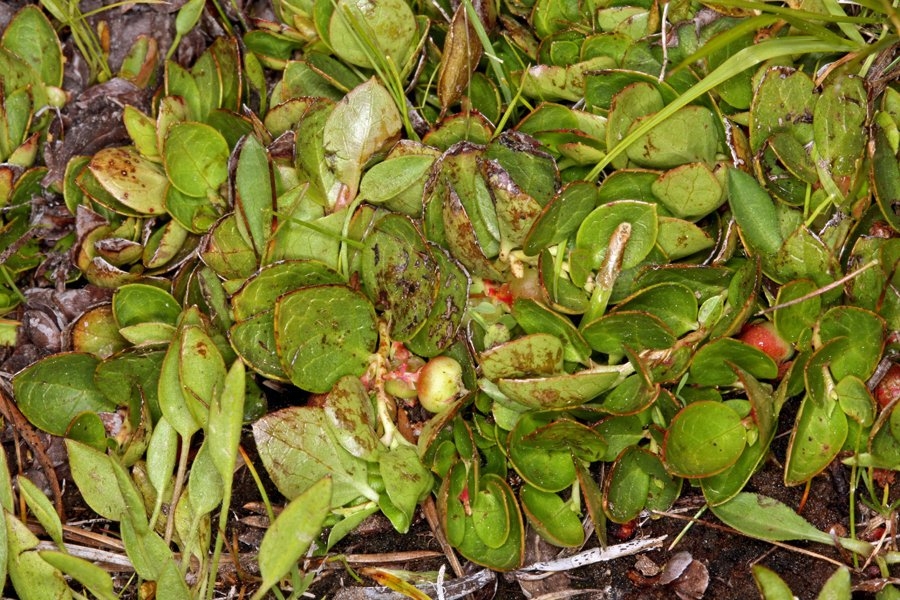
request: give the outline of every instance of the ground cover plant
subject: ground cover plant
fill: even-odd
[[[409,598],[488,596],[498,573],[553,572],[661,547],[662,537],[628,539],[645,523],[667,520],[686,530],[664,544],[695,536],[700,516],[751,539],[799,545],[835,563],[808,597],[896,596],[896,470],[900,469],[900,367],[896,363],[900,325],[900,100],[897,8],[885,0],[787,2],[528,1],[284,0],[261,2],[98,3],[44,0],[14,3],[0,13],[0,330],[3,413],[42,467],[30,472],[0,452],[0,576],[20,598],[116,597],[205,598],[237,592],[256,598],[342,593],[318,584],[324,556],[340,556],[342,543],[377,516],[405,535],[423,516],[451,571],[419,574],[369,566],[363,574]],[[781,488],[809,492],[824,479],[844,482],[842,528],[823,529],[752,478],[775,467]],[[627,584],[640,592],[703,598],[709,568],[685,551],[657,569],[637,567]],[[227,580],[224,563],[241,565],[235,531],[237,473],[252,476],[268,523],[250,562]],[[120,553],[79,554],[70,543],[64,495],[74,490],[119,544]],[[792,592],[776,571],[757,564],[751,571],[763,598],[790,598]],[[556,564],[531,554],[538,541],[563,553]],[[64,439],[63,459],[54,465],[43,446]],[[64,491],[54,473],[63,461],[72,480]],[[118,559],[131,578],[112,577]]]

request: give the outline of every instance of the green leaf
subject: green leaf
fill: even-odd
[[[261,143],[253,135],[246,137],[239,154],[234,182],[235,188],[235,209],[239,229],[260,256],[264,255],[265,247],[272,233],[273,213],[275,206],[275,191],[269,155]]]
[[[672,419],[663,444],[663,457],[671,473],[684,477],[705,477],[723,471],[735,463],[743,451],[747,441],[746,431],[739,414],[727,405],[720,402],[710,401],[698,401],[686,406]]]
[[[163,562],[164,566],[161,570],[156,583],[156,593],[161,598],[163,597],[174,600],[193,600],[193,596],[185,581],[185,579],[175,560],[170,559]]]
[[[5,529],[7,538],[8,558],[7,566],[11,581],[19,597],[31,600],[67,600],[72,598],[72,594],[61,572],[42,559],[38,552],[32,551],[39,543],[38,538],[32,534],[28,527],[11,514],[4,511],[6,524]]]
[[[161,418],[154,427],[145,456],[148,479],[155,489],[158,497],[164,496],[166,487],[172,481],[173,473],[176,462],[178,446],[178,438],[176,430],[170,425],[167,419]]]
[[[223,481],[230,483],[237,459],[243,421],[246,390],[246,378],[244,364],[241,360],[236,360],[225,377],[222,392],[214,398],[210,406],[207,438],[210,457]]]
[[[658,230],[657,208],[655,204],[628,200],[622,200],[601,205],[590,213],[581,224],[576,235],[576,248],[586,250],[591,261],[590,268],[595,269],[600,266],[609,246],[613,233],[621,223],[629,223],[631,227],[631,234],[625,247],[621,268],[626,269],[637,266],[651,251],[656,241]]]
[[[317,393],[327,392],[337,380],[346,375],[361,375],[368,364],[370,354],[374,351],[377,337],[374,307],[359,293],[340,285],[320,285],[307,287],[282,296],[275,305],[275,328],[278,353],[285,371],[289,373],[292,382],[300,388]]]
[[[376,417],[371,401],[365,388],[358,377],[344,376],[336,383],[326,398],[323,407],[326,420],[334,437],[347,452],[359,458],[369,461],[376,461],[384,448],[377,436],[374,429]]]
[[[320,533],[332,505],[332,482],[330,478],[324,477],[311,486],[308,490],[291,501],[274,521],[266,532],[260,545],[258,556],[259,566],[263,581],[260,590],[254,595],[255,599],[260,598],[283,578],[306,552],[311,544]]]
[[[533,224],[524,241],[523,247],[526,254],[532,256],[536,255],[542,250],[565,240],[577,231],[583,221],[596,207],[597,187],[590,183],[582,181],[577,181],[569,184],[560,190],[557,194],[543,209],[542,213]]]
[[[850,571],[845,567],[841,567],[831,575],[820,591],[817,600],[849,600],[852,596]]]
[[[173,124],[167,132],[164,145],[164,158],[169,181],[181,192],[192,197],[205,197],[211,193],[215,194],[228,175],[227,163],[229,155],[229,147],[224,137],[212,127],[201,123],[188,122]]]
[[[826,468],[840,451],[848,434],[848,423],[846,414],[838,407],[835,399],[829,399],[825,402],[816,402],[807,394],[802,403],[793,428],[785,466],[785,485],[796,485],[807,482]]]
[[[726,503],[711,508],[714,514],[726,524],[751,537],[765,540],[778,541],[807,540],[833,546],[835,539],[828,533],[822,532],[788,506],[772,498],[759,494],[742,492]],[[849,538],[838,538],[838,542],[845,548],[865,556],[871,553],[873,547],[868,543]]]
[[[601,394],[619,384],[625,378],[624,369],[630,370],[630,366],[601,366],[573,373],[544,377],[537,377],[517,379],[506,378],[500,379],[496,382],[500,391],[512,401],[531,408],[546,409],[580,406],[596,398]]]
[[[438,292],[439,272],[435,278],[438,265],[424,239],[411,221],[402,215],[387,215],[378,221],[373,232],[367,236],[361,258],[360,271],[364,288],[377,307],[390,314],[391,336],[394,340],[405,341],[414,336],[425,323],[431,312]]]
[[[794,596],[787,584],[773,571],[767,568],[757,564],[752,566],[752,573],[760,592],[763,596],[763,600],[793,600]]]
[[[190,410],[188,403],[194,401],[187,397],[183,388],[181,378],[181,336],[176,336],[166,352],[161,365],[158,383],[158,397],[161,413],[168,422],[182,437],[189,438],[199,429],[201,425],[194,416],[194,412],[202,412],[199,408],[195,411]]]
[[[188,493],[194,514],[205,515],[210,513],[222,502],[224,491],[223,483],[216,466],[213,462],[209,448],[210,442],[207,440],[197,453],[191,465],[188,487]]]
[[[120,327],[127,327],[144,323],[155,322],[175,325],[181,310],[181,306],[170,293],[155,286],[144,284],[127,284],[116,289],[113,298],[113,312]]]
[[[584,541],[584,531],[578,516],[570,504],[565,502],[558,494],[542,491],[526,484],[520,491],[520,497],[523,511],[529,522],[539,533],[542,538],[557,546],[564,547],[579,547]]]
[[[559,338],[550,334],[539,333],[529,335],[492,347],[480,355],[479,359],[482,375],[488,379],[515,378],[533,375],[553,375],[561,372],[563,364],[563,345]]]
[[[142,156],[132,147],[116,147],[103,149],[93,156],[89,164],[90,171],[102,187],[118,201],[125,206],[144,215],[165,215],[164,194],[167,183],[167,178],[157,164]]]
[[[867,94],[861,77],[849,76],[832,77],[824,88],[815,106],[813,117],[813,136],[816,152],[826,173],[836,180],[855,175],[863,158],[867,139],[866,130],[868,103]]]
[[[783,242],[778,219],[773,201],[768,194],[751,175],[737,169],[729,168],[727,179],[728,198],[735,220],[740,227],[746,243],[751,251],[765,255],[773,255],[780,249]]]
[[[20,491],[24,498],[26,503],[33,514],[50,537],[60,548],[64,548],[62,524],[59,517],[50,499],[40,491],[34,483],[24,476],[18,475],[17,481]]]
[[[412,48],[415,39],[417,28],[416,20],[408,4],[401,0],[389,0],[375,4],[352,0],[339,0],[335,5],[328,28],[327,35],[336,55],[349,63],[366,68],[376,67],[384,60],[391,61],[399,72]]]
[[[172,563],[173,555],[168,545],[156,532],[151,529],[147,528],[139,532],[133,524],[132,520],[127,514],[120,524],[122,540],[127,554],[135,568],[135,572],[141,577],[148,580],[155,581],[159,579],[162,572],[166,569],[168,564]]]
[[[692,105],[680,108],[667,118],[664,126],[655,127],[635,140],[626,150],[627,158],[638,166],[649,168],[671,168],[688,163],[701,162],[709,164],[714,162],[719,144],[719,133],[721,125],[714,113],[706,107]],[[643,122],[652,121],[652,115],[635,119],[632,131],[638,130]]]
[[[387,494],[392,504],[402,513],[403,517],[400,521],[391,519],[395,529],[402,533],[407,531],[412,521],[413,514],[418,503],[430,494],[433,484],[432,474],[422,464],[414,447],[402,444],[397,447],[380,455],[378,463],[379,469]]]
[[[691,381],[699,385],[718,386],[731,386],[737,381],[737,376],[731,367],[732,363],[751,373],[755,377],[762,379],[773,379],[777,376],[778,368],[773,359],[757,347],[732,338],[720,338],[703,346],[695,354],[690,369]]]
[[[111,412],[116,410],[116,405],[108,400],[95,385],[93,377],[99,360],[91,355],[76,353],[62,353],[43,359],[16,375],[13,380],[14,392],[19,408],[29,421],[37,427],[54,435],[63,436],[73,418],[80,413],[87,411],[98,412]]]
[[[437,263],[439,278],[437,285],[437,294],[430,313],[424,323],[413,337],[406,341],[407,348],[419,356],[430,358],[442,353],[456,340],[465,313],[470,281],[467,273],[457,261],[453,259],[445,249],[434,244],[430,244],[431,253]]]
[[[363,168],[372,157],[388,148],[398,140],[402,125],[401,116],[391,95],[376,79],[372,78],[351,91],[337,104],[325,123],[323,133],[323,147],[326,161],[339,181],[348,188],[347,196],[351,199],[356,197]]]
[[[102,568],[88,561],[64,552],[54,551],[42,551],[38,553],[41,558],[49,564],[74,579],[100,600],[117,600],[118,596],[115,592],[111,576]]]
[[[209,407],[222,391],[226,374],[226,369],[223,358],[214,342],[199,326],[189,325],[182,329],[178,369],[183,394],[187,405],[195,421],[203,427],[207,426]]]
[[[0,46],[10,51],[30,65],[40,76],[42,82],[49,86],[61,86],[63,82],[63,62],[62,51],[59,40],[50,22],[41,10],[36,5],[26,6],[14,15],[7,25],[0,42]]]
[[[379,495],[368,484],[368,467],[366,462],[353,456],[341,447],[331,433],[323,410],[311,407],[294,407],[270,413],[253,424],[253,432],[259,454],[266,469],[279,491],[288,499],[294,499],[324,477],[330,477],[333,482],[332,500],[335,507],[340,507],[361,496],[377,502]]]

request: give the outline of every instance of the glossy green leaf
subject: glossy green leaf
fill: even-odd
[[[771,256],[780,249],[783,241],[774,204],[769,196],[753,177],[742,171],[729,167],[727,179],[728,200],[736,222],[740,227],[746,243],[751,251]]]
[[[390,314],[391,337],[398,341],[406,341],[415,335],[422,327],[432,311],[438,291],[439,277],[434,277],[438,264],[421,235],[409,219],[399,215],[387,215],[376,223],[374,232],[367,236],[360,266],[362,283],[376,307]]]
[[[624,377],[622,368],[598,366],[592,369],[568,374],[518,379],[504,378],[498,380],[497,385],[500,391],[512,401],[531,408],[546,409],[578,406],[589,402],[622,381]]]
[[[758,433],[757,439],[745,447],[744,451],[732,467],[720,473],[700,479],[700,485],[709,505],[717,505],[729,500],[742,490],[750,478],[769,455],[769,448],[776,431],[778,413],[786,388],[780,388],[775,394],[770,387],[756,380],[751,374],[734,366],[734,369],[746,391]]]
[[[466,529],[463,540],[456,547],[462,555],[478,564],[482,564],[496,570],[506,571],[518,568],[522,564],[524,553],[524,529],[516,498],[506,482],[497,475],[487,474],[481,478],[479,485],[486,493],[505,506],[505,511],[509,516],[508,534],[502,544],[496,548],[492,548],[485,543],[471,525]],[[486,519],[482,522],[487,525]]]
[[[104,359],[125,348],[130,340],[122,336],[110,305],[101,305],[85,312],[76,320],[71,329],[72,350],[76,352],[91,354],[99,358]]]
[[[29,421],[41,429],[58,436],[63,436],[73,418],[83,411],[116,411],[116,406],[95,385],[93,377],[99,361],[96,357],[87,354],[73,353],[65,353],[55,355],[32,365],[14,376],[13,387],[19,408]]]
[[[60,86],[63,82],[63,58],[60,42],[50,22],[41,10],[35,5],[26,5],[14,15],[7,25],[0,41],[0,46],[13,53],[34,69],[44,84],[50,86]]]
[[[796,342],[809,332],[818,319],[821,309],[821,297],[816,295],[789,306],[784,306],[774,311],[773,322],[780,335],[789,342]],[[812,293],[818,287],[812,280],[794,280],[783,285],[779,288],[775,306],[781,306],[804,297]]]
[[[129,284],[117,288],[113,296],[113,312],[120,327],[127,327],[143,323],[154,322],[175,325],[181,310],[180,304],[166,291],[157,287],[145,284]]]
[[[785,485],[797,485],[806,482],[826,468],[840,451],[848,434],[847,416],[836,404],[836,398],[821,404],[813,401],[810,396],[806,396],[802,403],[793,428],[785,466]]]
[[[543,209],[541,214],[532,226],[524,241],[523,247],[526,254],[535,255],[542,250],[565,240],[577,231],[585,217],[593,211],[596,205],[596,186],[587,182],[573,182],[562,189]]]
[[[358,377],[345,376],[338,381],[327,395],[323,407],[326,420],[334,437],[345,450],[354,456],[369,461],[377,461],[383,448],[375,432],[376,416],[365,388]]]
[[[553,375],[562,371],[563,361],[563,346],[558,337],[549,334],[539,333],[521,337],[501,345],[491,348],[480,355],[479,362],[483,376],[489,379],[514,378],[532,375]]]
[[[692,381],[700,385],[723,386],[732,385],[737,381],[737,377],[729,365],[734,364],[749,372],[755,377],[762,379],[772,379],[776,377],[778,370],[777,366],[772,358],[758,348],[732,338],[721,338],[703,346],[696,353],[692,362],[690,372]]]
[[[269,156],[262,144],[253,136],[248,136],[241,147],[234,179],[235,191],[234,201],[238,227],[259,255],[263,255],[267,243],[271,234],[273,223],[273,213],[275,201],[274,188]]]
[[[670,424],[663,446],[663,456],[670,472],[683,477],[702,477],[713,475],[726,469],[737,461],[744,449],[747,442],[746,430],[739,414],[727,405],[719,402],[709,401],[699,401],[688,405],[677,414]]]
[[[838,337],[846,336],[854,341],[843,352],[834,358],[829,366],[836,380],[840,380],[850,374],[866,380],[873,372],[881,356],[884,340],[884,319],[869,311],[851,306],[839,306],[831,309],[822,316],[818,325],[819,338],[823,344]]]
[[[509,433],[508,446],[510,463],[525,481],[537,488],[549,492],[558,492],[572,484],[577,477],[571,453],[565,446],[550,448],[541,443],[531,444],[521,442],[525,437],[546,426],[550,418],[546,413],[527,413],[521,417],[513,430]]]
[[[629,447],[618,456],[606,480],[604,490],[604,504],[605,510],[610,519],[618,523],[624,523],[636,518],[643,509],[667,510],[675,500],[681,488],[681,479],[673,479],[666,471],[658,457],[651,453],[636,447]]]
[[[591,348],[577,329],[570,321],[535,300],[520,298],[514,301],[512,308],[512,313],[519,325],[529,334],[544,333],[552,334],[564,342],[564,358],[568,361],[587,364],[591,353]]]
[[[361,197],[371,203],[384,206],[392,210],[416,217],[421,210],[422,196],[427,175],[435,160],[434,156],[426,154],[420,155],[407,155],[390,158],[370,168],[362,177],[359,190]]]
[[[526,484],[519,492],[523,511],[529,522],[539,533],[542,538],[560,547],[579,547],[584,541],[584,532],[579,518],[570,505],[562,500],[559,495],[539,490]]]
[[[205,197],[211,193],[216,193],[219,187],[226,179],[228,174],[227,165],[229,154],[229,147],[223,136],[210,126],[200,123],[189,122],[176,124],[169,128],[165,139],[164,154],[167,175],[172,184],[181,192],[192,197]]]
[[[616,356],[622,354],[625,347],[637,351],[648,349],[665,349],[671,347],[676,338],[671,330],[661,319],[645,312],[631,311],[616,311],[603,316],[585,325],[582,331],[585,339],[595,351]]]
[[[385,150],[398,139],[402,125],[400,114],[389,92],[374,77],[351,91],[337,104],[325,123],[323,133],[323,146],[325,158],[338,180],[348,188],[347,194],[350,199],[356,196],[363,168],[370,159],[378,153]],[[392,0],[397,6],[406,4]]]
[[[716,243],[709,234],[698,226],[686,220],[661,216],[659,220],[659,228],[656,241],[659,247],[671,261],[682,259],[712,248]]]
[[[274,316],[277,346],[282,365],[294,384],[303,389],[318,393],[328,391],[334,383],[344,375],[361,375],[368,364],[370,354],[374,351],[377,338],[375,314],[371,304],[359,293],[340,285],[321,285],[303,288],[282,296],[276,303]]]
[[[643,311],[662,320],[672,331],[674,335],[679,336],[697,328],[697,321],[698,309],[696,296],[687,286],[676,283],[661,283],[644,288],[617,304],[614,312],[627,311]]]
[[[608,249],[612,234],[621,223],[630,223],[631,231],[624,252],[621,265],[624,270],[636,266],[649,254],[655,243],[658,231],[658,223],[656,205],[637,201],[623,200],[602,205],[591,212],[580,225],[576,238],[576,247],[587,251],[591,261],[591,269],[599,266]]]

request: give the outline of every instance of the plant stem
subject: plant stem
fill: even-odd
[[[167,544],[171,543],[172,537],[174,531],[175,515],[175,508],[182,492],[187,471],[188,461],[188,457],[190,449],[190,437],[181,436],[182,442],[180,452],[178,467],[176,475],[172,498],[170,505],[170,509],[167,515],[167,519],[164,540]]]

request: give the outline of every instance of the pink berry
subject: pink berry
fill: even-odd
[[[875,386],[874,394],[880,408],[884,408],[900,397],[900,365],[894,363],[886,373],[879,383]]]
[[[782,338],[778,333],[773,323],[769,321],[760,321],[758,322],[745,324],[738,337],[742,342],[758,348],[767,354],[777,363],[782,363],[792,356],[793,352],[793,347]]]

